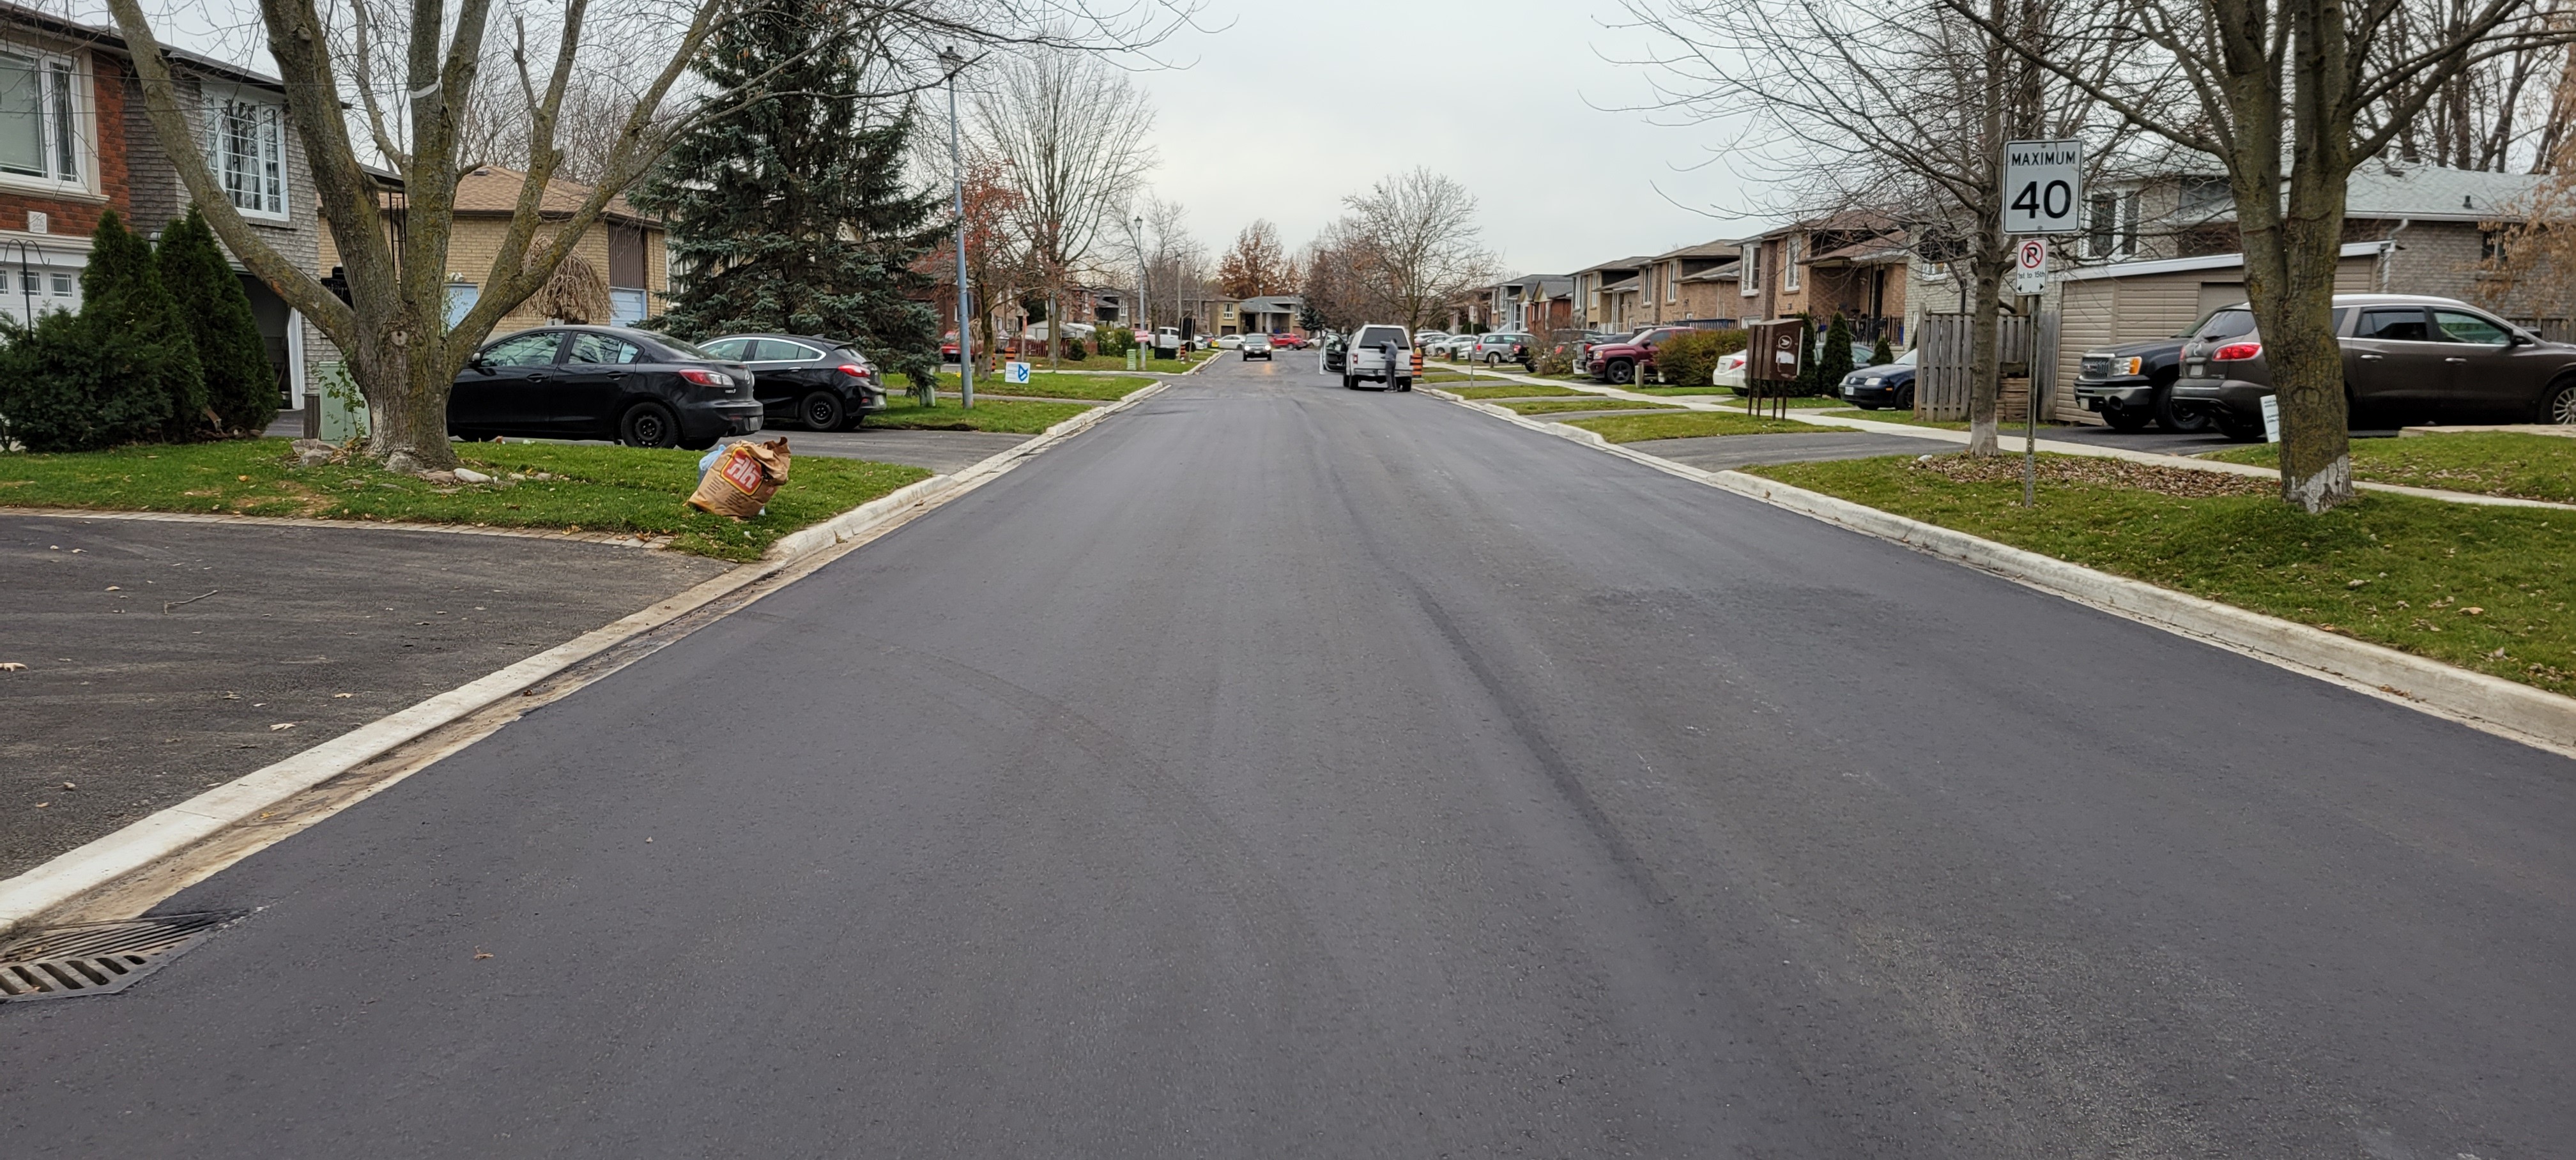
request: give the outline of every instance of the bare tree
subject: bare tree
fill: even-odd
[[[192,198],[234,255],[335,342],[371,406],[371,452],[393,470],[451,465],[445,409],[452,379],[500,317],[545,286],[611,200],[652,165],[675,135],[738,104],[735,94],[706,94],[677,116],[663,116],[664,105],[716,22],[751,0],[604,0],[597,30],[591,0],[566,0],[551,24],[533,30],[514,15],[504,37],[496,35],[493,0],[257,0],[266,40],[287,92],[288,110],[311,170],[315,199],[345,270],[350,301],[344,302],[245,223],[210,169],[141,0],[106,0],[135,60],[145,112]],[[1086,13],[1087,0],[849,0],[843,17],[864,23],[873,50],[890,61],[918,63],[906,85],[936,83],[930,50],[945,43],[1079,46],[1074,36],[1020,30],[1060,26],[1083,28],[1092,41],[1131,47],[1157,39],[1188,14],[1189,0],[1152,0],[1101,18]],[[451,326],[445,286],[457,180],[472,163],[469,115],[489,61],[508,60],[525,129],[484,135],[486,145],[518,144],[528,176],[477,301]],[[568,212],[541,212],[541,199],[566,168],[566,118],[602,133],[591,187]],[[614,44],[636,83],[614,104],[586,110],[572,102],[576,79],[599,41]],[[367,170],[371,160],[395,171],[405,203],[403,230],[387,230],[382,187]]]
[[[2249,292],[2281,413],[2283,498],[2314,514],[2354,498],[2341,351],[2332,330],[2333,277],[2343,239],[2348,179],[2357,166],[2390,146],[2439,94],[2467,69],[2530,47],[2566,43],[2568,30],[2521,20],[2544,0],[2464,0],[2455,13],[2443,14],[2454,0],[2371,0],[2349,7],[2341,0],[2110,0],[2093,9],[2088,25],[2042,43],[2002,42],[2115,109],[2132,124],[2221,161],[2229,173]],[[1993,0],[1940,0],[1953,11],[2006,39],[2010,29],[1986,9]],[[2095,73],[2074,62],[2097,56],[2095,45],[2154,65]],[[2177,86],[2148,83],[2141,75],[2165,66],[2179,73],[2189,106],[2170,112],[2160,102]],[[2400,15],[2412,13],[2430,30],[2400,50],[2389,43]]]
[[[1784,209],[1803,219],[1855,214],[1906,227],[1919,254],[1947,265],[1969,285],[1972,323],[1969,455],[1995,454],[2001,374],[1999,340],[2005,277],[2012,268],[2012,239],[2001,233],[2002,155],[2007,140],[2108,132],[2098,103],[2008,49],[1998,36],[2042,42],[2070,18],[2062,0],[1979,0],[1995,33],[1936,4],[1811,3],[1804,0],[1627,0],[1629,11],[1671,49],[1652,59],[1659,75],[1657,111],[1701,122],[1727,120],[1750,108],[1758,115],[1734,144],[1748,156],[1773,154],[1798,158],[1776,185],[1794,191]],[[2097,174],[2118,155],[2118,142],[2104,139],[2088,158]],[[2101,73],[2110,65],[2099,53],[2068,65]]]
[[[1240,299],[1273,293],[1295,283],[1289,270],[1292,265],[1279,239],[1276,227],[1265,219],[1257,219],[1239,232],[1233,244],[1219,262],[1216,279],[1227,295]]]
[[[1329,231],[1322,255],[1336,267],[1324,275],[1327,283],[1344,282],[1373,312],[1416,329],[1455,298],[1498,276],[1496,257],[1480,245],[1476,199],[1454,179],[1420,168],[1378,180],[1368,192],[1343,199],[1350,212]]]
[[[973,100],[981,149],[989,150],[1004,162],[1003,178],[1015,195],[1008,211],[1038,270],[1049,300],[1049,360],[1056,358],[1063,333],[1061,298],[1066,275],[1089,259],[1102,234],[1132,201],[1156,154],[1147,139],[1155,115],[1143,92],[1121,71],[1095,56],[1049,49],[1006,56]]]

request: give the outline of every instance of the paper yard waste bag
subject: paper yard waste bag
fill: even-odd
[[[687,505],[701,510],[742,519],[758,515],[788,477],[790,458],[787,439],[782,438],[766,443],[739,442],[726,446],[702,476]]]

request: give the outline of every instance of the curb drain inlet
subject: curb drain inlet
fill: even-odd
[[[117,993],[246,914],[245,910],[151,916],[121,921],[75,924],[39,929],[0,944],[0,1004]]]

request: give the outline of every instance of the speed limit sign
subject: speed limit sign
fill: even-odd
[[[2003,231],[2007,234],[2075,233],[2080,230],[2080,208],[2082,204],[2082,148],[2080,140],[2011,141],[2005,145]]]

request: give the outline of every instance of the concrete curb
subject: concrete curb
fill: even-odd
[[[1451,402],[1777,507],[1995,574],[2009,580],[2184,636],[2214,643],[2290,671],[2338,683],[2538,748],[2576,758],[2576,699],[2303,625],[2104,572],[1742,472],[1708,471],[1608,443],[1593,432],[1532,420],[1492,406],[1433,391]]]
[[[741,566],[603,627],[367,724],[154,814],[0,882],[0,936],[5,936],[139,871],[176,855],[297,795],[341,776],[362,764],[511,697],[573,666],[784,570],[813,555],[910,519],[1007,471],[1022,459],[1094,426],[1107,415],[1140,402],[1164,388],[1159,382],[1107,407],[1100,407],[1055,425],[1039,436],[957,473],[922,480],[778,540],[758,563]],[[341,527],[345,521],[311,521]]]

